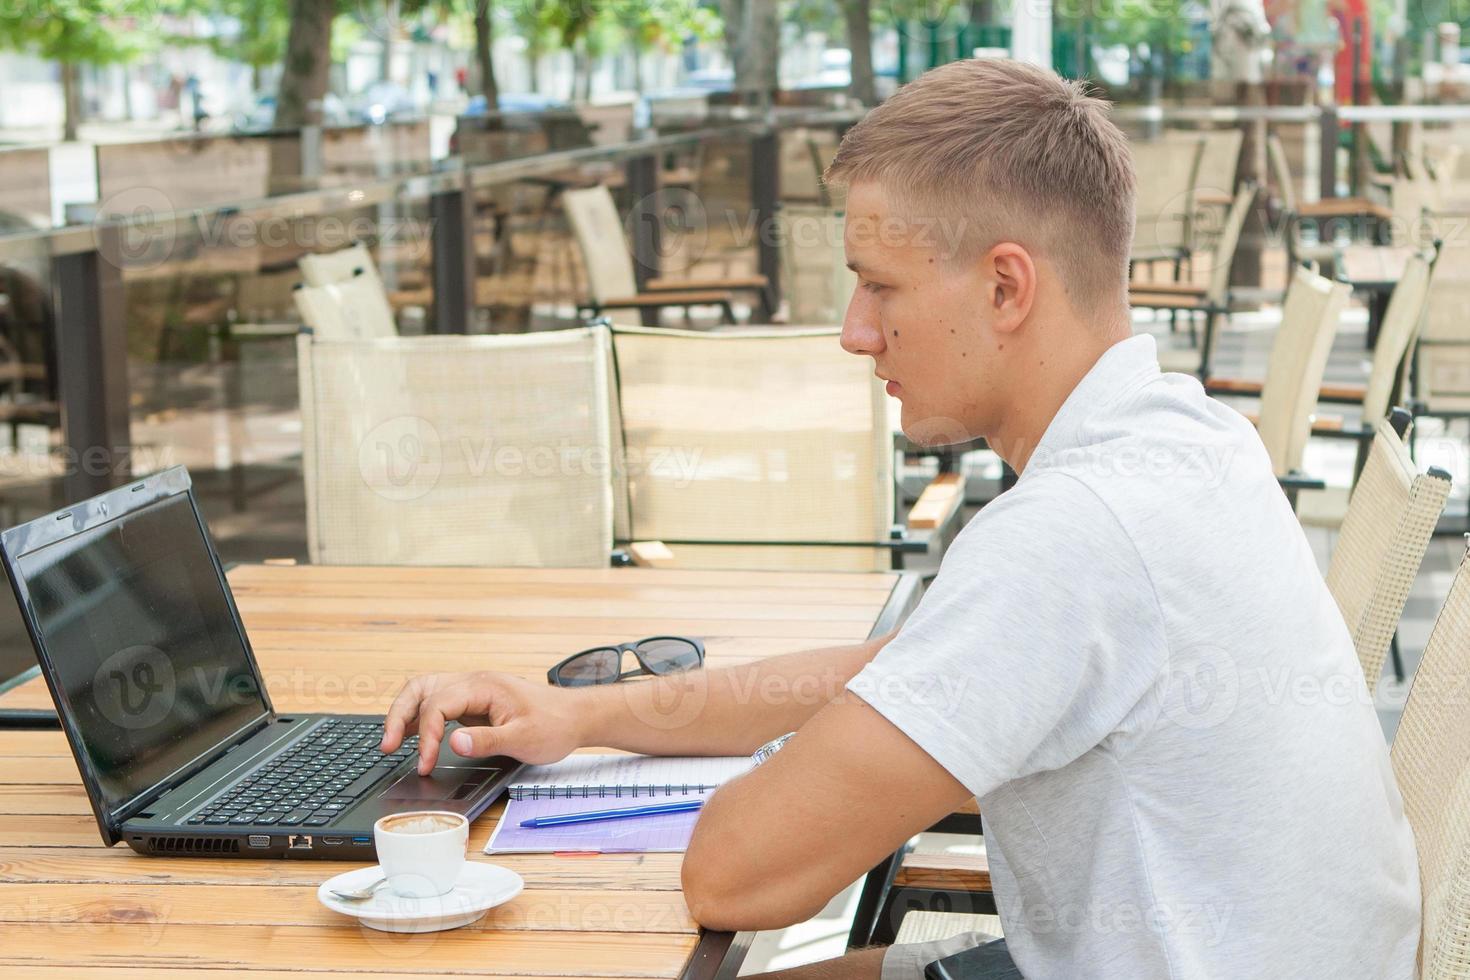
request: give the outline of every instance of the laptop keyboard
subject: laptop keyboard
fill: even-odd
[[[236,825],[325,826],[416,751],[418,735],[407,737],[397,751],[386,755],[378,749],[382,735],[382,722],[329,719],[280,755],[251,772],[186,820],[187,825]]]

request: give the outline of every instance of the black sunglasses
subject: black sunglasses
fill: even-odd
[[[672,636],[655,636],[634,642],[593,648],[570,656],[548,671],[548,680],[551,685],[567,687],[614,683],[628,677],[648,674],[665,675],[702,666],[705,659],[705,651],[701,640]],[[638,669],[622,672],[622,661],[624,652],[632,652],[638,664]]]

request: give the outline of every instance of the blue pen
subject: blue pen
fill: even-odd
[[[703,799],[696,799],[625,808],[537,817],[521,821],[520,826],[526,828],[540,828],[631,817],[693,811],[702,808]]]

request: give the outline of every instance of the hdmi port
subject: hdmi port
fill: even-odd
[[[337,846],[346,843],[346,839],[341,837],[323,837],[319,839],[323,845],[330,846]]]

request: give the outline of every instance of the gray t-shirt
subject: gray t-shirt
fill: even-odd
[[[1159,373],[1153,338],[1137,335],[1109,349],[1063,404],[1016,486],[980,512],[951,545],[939,575],[906,626],[848,686],[917,743],[979,798],[997,903],[1011,952],[1025,976],[1041,978],[1412,978],[1421,907],[1415,850],[1383,739],[1346,627],[1251,424],[1185,376]]]

